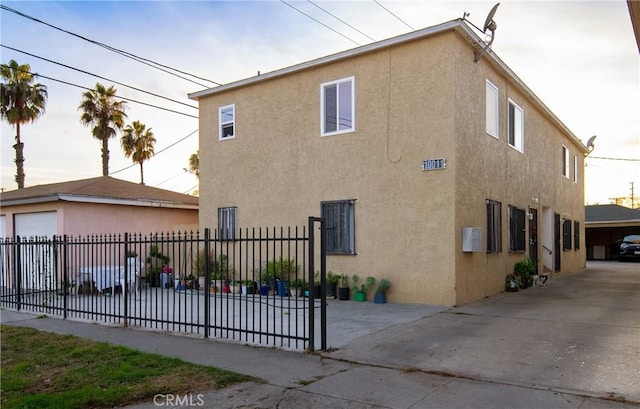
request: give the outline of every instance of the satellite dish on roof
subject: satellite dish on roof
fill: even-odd
[[[493,19],[498,7],[501,3],[496,3],[492,8],[486,18],[482,31],[485,33],[489,30],[491,31],[491,37],[489,41],[483,50],[479,52],[477,50],[475,53],[475,62],[479,61],[481,57],[491,46],[494,40],[495,35],[495,31],[497,28],[497,24]]]
[[[589,152],[590,154],[593,150],[595,146],[594,143],[594,142],[597,137],[597,135],[593,135],[595,136],[590,137],[586,145]]]
[[[487,33],[486,32],[489,28],[492,32],[496,30],[497,26],[497,25],[493,19],[494,16],[500,3],[496,3],[490,11],[485,21],[483,28],[483,32]]]

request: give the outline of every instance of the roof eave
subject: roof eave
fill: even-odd
[[[7,206],[12,206],[34,204],[61,201],[85,203],[105,204],[112,205],[122,205],[148,207],[199,210],[199,205],[195,204],[178,202],[143,199],[132,199],[114,198],[91,196],[67,194],[58,193],[53,195],[16,199],[5,200],[1,201],[0,205],[4,207]]]

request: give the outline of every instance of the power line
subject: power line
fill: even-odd
[[[0,8],[28,19],[73,36],[121,55],[169,74],[204,87],[210,87],[206,85],[174,73],[177,72],[186,75],[218,85],[223,85],[218,82],[201,77],[145,58],[136,55],[88,38],[83,36],[61,28],[36,18],[4,5],[0,5]],[[167,71],[169,70],[175,71],[176,72]]]
[[[590,156],[587,158],[592,159],[610,160],[625,161],[640,161],[640,159],[626,158],[618,158],[602,157]]]
[[[373,0],[373,1],[386,11],[397,19],[408,27],[413,31],[415,31],[415,29],[398,16],[392,12],[376,0]]]
[[[156,105],[139,101],[133,99],[120,96],[116,95],[117,97],[127,101],[143,105],[170,112],[198,119],[198,116],[193,115],[185,113],[168,108],[161,107]],[[50,77],[37,73],[30,72],[28,71],[20,70],[21,72],[28,73],[35,76],[40,77],[47,79],[67,85],[76,87],[82,89],[91,91],[95,89],[83,86],[66,81]],[[6,63],[1,65],[6,66]]]
[[[126,84],[83,70],[52,60],[21,50],[2,44],[0,46],[32,57],[46,61],[50,63],[54,64],[92,76],[135,90],[141,92],[179,104],[184,105],[191,108],[198,109],[198,107],[176,100],[135,87]]]
[[[198,132],[198,128],[184,137],[171,144],[164,148],[154,153],[153,157],[154,157],[163,152],[183,141],[185,140],[197,132]],[[138,163],[133,163],[133,164],[113,172],[109,173],[112,174],[118,173],[131,168],[138,165]]]
[[[371,40],[375,42],[376,40],[371,37],[353,26],[350,24],[331,13],[310,0],[306,0],[310,3],[321,10],[333,17],[344,24],[361,34]]]
[[[283,0],[280,0],[281,2],[297,11],[305,16],[310,19],[334,32],[348,40],[359,46],[362,45],[345,35],[330,27],[309,15]]]

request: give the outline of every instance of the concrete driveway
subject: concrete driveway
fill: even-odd
[[[550,279],[548,285],[513,293],[505,293],[465,306],[441,311],[422,318],[383,329],[350,340],[335,351],[324,353],[327,357],[391,368],[422,371],[496,383],[591,396],[640,402],[640,263],[590,262],[584,271]]]

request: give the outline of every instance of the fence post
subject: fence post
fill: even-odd
[[[14,256],[13,258],[14,266],[13,270],[14,274],[14,280],[13,280],[16,291],[16,298],[15,300],[16,304],[16,308],[19,312],[21,309],[21,275],[20,268],[21,264],[20,249],[20,237],[16,236],[14,243]]]
[[[320,224],[320,258],[321,280],[321,350],[327,350],[327,315],[326,284],[326,232],[324,218],[318,218],[316,219]]]
[[[204,304],[204,338],[209,338],[210,308],[210,272],[211,268],[210,261],[210,229],[205,227],[204,254],[205,259],[204,262],[205,273]]]
[[[308,252],[309,252],[308,258],[309,262],[308,276],[309,298],[308,296],[309,304],[309,351],[313,353],[315,346],[315,303],[313,287],[314,279],[314,255],[315,251],[314,238],[314,224],[315,218],[309,215],[308,220],[308,230],[309,238],[308,242],[309,248]]]
[[[131,292],[127,290],[130,286],[129,279],[129,262],[128,258],[129,250],[129,235],[127,231],[124,234],[124,285],[121,290],[121,294],[124,298],[124,314],[123,312],[124,320],[123,326],[128,327],[128,319],[129,315],[128,306],[128,294]]]

